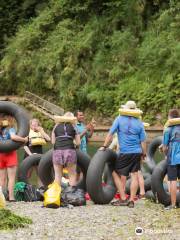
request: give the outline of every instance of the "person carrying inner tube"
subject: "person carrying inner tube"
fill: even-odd
[[[138,187],[138,172],[140,169],[141,159],[146,157],[146,137],[145,130],[143,124],[140,119],[130,116],[125,116],[121,115],[123,116],[119,116],[115,119],[102,147],[99,149],[104,151],[112,140],[114,134],[117,133],[118,137],[118,142],[120,147],[118,157],[115,163],[115,171],[119,179],[114,178],[116,186],[120,194],[121,199],[117,201],[112,205],[121,206],[127,206],[133,208],[134,206],[134,199],[136,195]],[[130,198],[128,201],[126,198],[124,184],[122,181],[121,177],[126,178],[131,172],[131,177]],[[125,105],[121,106],[125,109],[132,109],[137,110],[135,101],[128,101]]]
[[[138,180],[140,191],[139,195],[139,199],[144,199],[145,197],[145,191],[144,178],[141,170],[139,170],[138,173]],[[116,151],[117,155],[119,152],[119,150],[118,137],[116,132],[113,137],[113,139],[110,145],[109,144],[109,148],[115,151]],[[112,173],[114,180],[118,185],[119,178],[116,172],[114,170]],[[125,190],[126,184],[127,177],[123,176],[122,178],[121,176],[122,183]]]
[[[168,181],[170,181],[170,189],[171,201],[171,205],[166,208],[167,210],[176,208],[176,204],[177,184],[177,179],[180,179],[180,121],[179,124],[167,127],[164,131],[163,138],[163,152],[166,154],[167,158],[168,167],[167,168]],[[180,118],[179,110],[175,109],[171,109],[168,115],[168,119]]]
[[[62,176],[63,172],[63,167],[66,167],[68,171],[69,178],[69,182],[70,186],[75,186],[76,184],[76,169],[77,157],[75,148],[75,144],[78,146],[80,145],[80,137],[77,130],[75,125],[69,122],[65,121],[55,125],[55,126],[52,132],[52,144],[54,145],[53,154],[53,164],[55,175],[55,182],[56,182],[61,185]],[[64,114],[64,118],[66,119],[66,117],[74,119],[75,118],[73,114],[70,112],[68,112]]]
[[[0,153],[0,187],[1,185],[4,190],[6,188],[7,176],[8,178],[8,191],[9,193],[8,200],[12,202],[15,201],[14,194],[14,187],[15,183],[16,173],[18,162],[17,155],[16,151],[10,151],[12,152],[4,153]],[[0,123],[1,123],[0,128],[0,141],[4,141],[11,140],[19,142],[27,143],[28,139],[28,137],[21,137],[17,135],[16,136],[16,131],[14,127],[14,119],[12,116],[8,116],[3,120],[2,116]]]

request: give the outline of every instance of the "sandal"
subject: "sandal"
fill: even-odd
[[[134,201],[129,201],[127,206],[130,208],[134,208]]]
[[[127,206],[128,204],[128,200],[127,199],[125,200],[120,200],[119,198],[119,200],[112,202],[111,205],[116,206]]]
[[[146,199],[145,194],[140,194],[138,197],[138,198],[143,200]]]

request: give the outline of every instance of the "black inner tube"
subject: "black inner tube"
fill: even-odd
[[[171,201],[169,192],[164,188],[163,183],[164,178],[167,173],[167,162],[168,161],[164,160],[160,162],[155,168],[152,175],[152,190],[155,196],[156,198],[157,196],[158,201],[166,206],[170,205]],[[177,195],[177,204],[180,204],[180,192],[178,192]]]
[[[27,157],[22,161],[20,167],[19,165],[18,174],[18,181],[22,181],[23,182],[28,183],[28,179],[29,180],[27,176],[28,176],[28,171],[34,166],[38,166],[39,163],[42,155],[40,154],[33,154]]]
[[[28,136],[29,130],[29,119],[27,113],[21,108],[18,105],[8,101],[0,101],[0,113],[1,113],[13,116],[15,119],[17,123],[17,135],[23,137],[24,137]],[[10,152],[17,149],[24,144],[21,142],[17,142],[10,140],[6,140],[8,141],[0,141],[0,152]]]
[[[106,151],[97,151],[96,153],[91,160],[90,164],[88,169],[86,182],[87,186],[87,190],[92,200],[97,204],[108,204],[113,198],[117,190],[114,183],[112,176],[113,166],[112,166],[115,161],[117,157],[117,154],[113,151],[109,149],[104,150]],[[104,172],[104,169],[106,169],[106,174],[105,184],[102,183],[103,176]]]
[[[53,151],[52,149],[42,155],[42,157],[38,167],[38,174],[43,184],[46,186],[53,182],[54,178],[53,170],[52,155],[52,151]],[[77,164],[81,169],[83,174],[83,178],[77,185],[77,187],[82,189],[86,190],[86,177],[88,166],[89,166],[90,158],[87,154],[84,153],[79,150],[76,150],[77,156]]]
[[[147,159],[146,163],[151,173],[152,173],[156,165],[156,161],[154,157],[157,150],[160,145],[161,145],[162,141],[162,136],[157,136],[159,137],[154,138],[150,144],[149,145],[147,151]]]

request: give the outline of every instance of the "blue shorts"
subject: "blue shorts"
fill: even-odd
[[[168,180],[171,181],[177,181],[175,180],[180,179],[180,164],[176,165],[168,165],[167,170]]]

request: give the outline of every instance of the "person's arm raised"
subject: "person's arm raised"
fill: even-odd
[[[51,141],[51,139],[47,133],[46,133],[42,127],[38,127],[38,131],[40,132],[42,136],[47,142]]]

